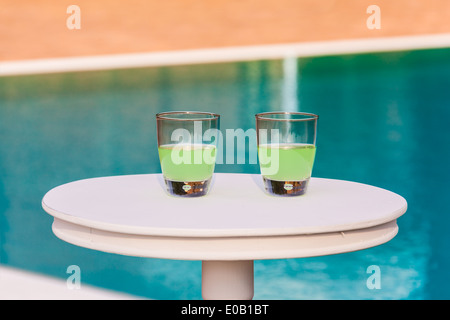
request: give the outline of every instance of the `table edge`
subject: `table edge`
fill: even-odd
[[[56,237],[70,244],[98,251],[137,257],[182,260],[222,261],[279,259],[302,258],[338,254],[363,250],[383,244],[393,239],[398,233],[399,228],[396,220],[377,226],[345,232],[336,232],[320,234],[283,236],[220,238],[205,238],[141,236],[110,232],[72,224],[56,218],[52,226],[52,230]],[[269,243],[276,243],[276,247],[267,247]],[[313,242],[312,247],[307,244]]]

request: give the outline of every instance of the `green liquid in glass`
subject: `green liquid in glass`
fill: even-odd
[[[209,179],[212,177],[215,165],[216,150],[215,146],[209,145],[174,144],[172,145],[163,145],[158,148],[162,172],[165,178],[172,181],[183,181],[187,182],[202,181]]]
[[[260,145],[258,148],[258,153],[260,164],[261,174],[267,179],[279,181],[302,181],[310,178],[314,162],[316,149],[314,145],[308,144],[270,144],[266,145]]]

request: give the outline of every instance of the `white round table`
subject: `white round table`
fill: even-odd
[[[390,191],[360,183],[332,179],[312,178],[306,194],[298,197],[279,197],[268,195],[264,191],[260,175],[215,173],[210,193],[206,196],[197,198],[184,198],[167,195],[161,174],[130,175],[94,178],[76,181],[59,186],[49,191],[42,200],[43,209],[54,217],[53,232],[58,238],[75,245],[106,252],[143,257],[188,260],[202,260],[202,295],[204,299],[253,299],[253,260],[265,259],[298,258],[334,254],[364,249],[385,243],[395,237],[398,231],[396,219],[406,212],[407,204],[404,198]]]

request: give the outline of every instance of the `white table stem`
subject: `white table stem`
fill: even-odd
[[[254,281],[253,260],[239,260],[235,261],[202,261],[202,295],[204,300],[252,300],[254,293]]]

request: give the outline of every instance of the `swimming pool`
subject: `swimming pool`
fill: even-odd
[[[74,246],[57,239],[51,232],[52,218],[41,209],[41,199],[48,190],[58,185],[75,180],[101,176],[160,172],[156,143],[155,114],[162,111],[191,109],[221,113],[221,129],[254,128],[254,113],[279,110],[285,105],[283,60],[243,62],[21,76],[0,77],[0,262],[6,265],[35,271],[65,279],[68,265],[77,265],[81,268],[82,282],[155,299],[201,299],[201,262],[137,258],[104,253]],[[295,100],[299,110],[319,114],[317,153],[313,176],[349,180],[375,185],[400,194],[408,200],[408,211],[398,222],[400,230],[395,239],[381,246],[361,251],[315,258],[255,261],[255,299],[449,299],[450,289],[445,285],[450,279],[449,231],[450,223],[450,206],[447,201],[450,157],[450,48],[386,53],[300,58],[296,62]],[[259,173],[258,166],[253,164],[218,164],[216,172]],[[368,277],[367,268],[372,265],[380,266],[382,288],[370,290],[366,284]]]

